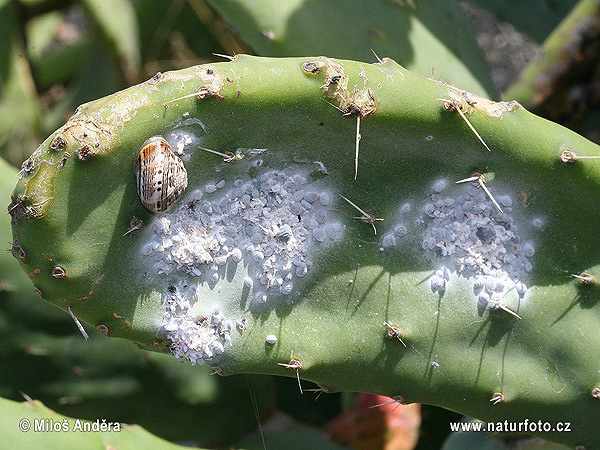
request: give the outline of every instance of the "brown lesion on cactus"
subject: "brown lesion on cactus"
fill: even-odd
[[[60,151],[64,149],[67,145],[67,142],[65,138],[60,134],[56,134],[52,140],[49,146],[50,150],[55,151]]]
[[[78,296],[74,296],[70,298],[63,298],[63,302],[66,304],[78,304],[87,300],[89,300],[92,295],[94,295],[94,290],[97,285],[103,280],[105,274],[102,274],[93,284],[93,286],[88,290],[86,294]],[[49,260],[52,261],[52,259]],[[66,270],[65,273],[66,276]],[[118,317],[121,318],[123,317]]]
[[[18,224],[21,219],[41,218],[47,215],[54,201],[54,186],[56,174],[66,163],[71,154],[66,150],[69,146],[77,148],[76,152],[80,161],[87,161],[104,150],[113,148],[116,138],[113,128],[100,124],[95,119],[79,117],[81,113],[75,114],[66,124],[57,131],[51,139],[44,142],[25,163],[22,172],[28,176],[20,180],[17,189],[21,194],[13,197],[13,201],[9,207],[9,211],[13,219],[13,226]]]
[[[521,105],[515,100],[507,102],[496,102],[466,91],[457,88],[447,83],[429,78],[427,78],[435,83],[446,87],[448,91],[448,99],[441,100],[453,105],[466,114],[471,114],[475,111],[479,112],[489,117],[502,119],[504,113],[514,111]]]
[[[128,319],[120,315],[115,312],[112,313],[112,314],[114,318],[123,322],[127,327],[131,328],[131,321]]]
[[[457,112],[488,151],[492,151],[468,119],[467,115],[471,114],[476,111],[490,117],[502,119],[503,113],[513,111],[518,108],[519,103],[515,101],[505,102],[496,102],[460,89],[446,83],[428,78],[437,84],[445,86],[448,90],[448,98],[437,98],[436,100],[441,101],[445,111]]]
[[[107,336],[109,335],[109,328],[107,325],[103,324],[100,324],[94,327],[104,335]]]
[[[8,211],[11,216],[11,223],[14,229],[19,225],[21,219],[33,219],[43,217],[43,211],[39,210],[44,206],[44,203],[40,204],[35,204],[32,202],[27,194],[22,194],[14,195],[11,196],[11,202],[8,206]]]
[[[93,158],[98,152],[99,145],[97,142],[94,146],[87,144],[83,146],[76,151],[79,161],[84,162],[85,162]]]
[[[307,61],[309,62],[305,62],[301,65],[303,72],[307,75],[314,75],[318,74],[321,70],[322,69],[326,67],[326,64],[322,61]]]
[[[69,146],[77,148],[77,154],[80,161],[86,161],[98,154],[104,149],[109,149],[113,147],[116,137],[109,127],[101,125],[89,118],[73,117],[50,138],[45,141],[24,164],[21,178],[16,190],[21,194],[14,195],[9,210],[13,220],[13,226],[17,225],[21,219],[29,219],[45,217],[49,212],[54,200],[54,186],[56,174],[66,163],[71,154],[65,150]]]
[[[37,268],[28,274],[29,279],[30,278],[32,278],[40,274],[41,273],[41,269]]]
[[[214,97],[221,101],[225,97],[220,93],[224,86],[224,80],[218,73],[215,67],[210,65],[199,66],[199,76],[202,80],[203,84],[197,88],[196,92],[173,99],[163,103],[163,108],[168,109],[170,104],[191,97],[195,97],[199,100],[209,99]]]
[[[377,107],[373,90],[366,87],[360,90],[356,85],[349,89],[349,77],[345,72],[343,66],[334,60],[329,58],[322,57],[320,61],[314,61],[303,64],[303,68],[308,64],[313,64],[315,67],[326,68],[325,77],[325,83],[320,87],[328,98],[333,100],[337,100],[339,110],[346,116],[364,118],[375,111]]]
[[[20,245],[18,238],[15,238],[13,241],[10,251],[11,251],[12,256],[24,263],[27,261],[27,257],[26,253],[22,247]],[[39,269],[35,269],[38,270],[39,272]]]
[[[19,173],[21,179],[22,177],[32,174],[37,167],[39,167],[38,162],[39,164],[40,155],[39,148],[38,151],[34,152],[31,156],[22,163],[21,169]]]

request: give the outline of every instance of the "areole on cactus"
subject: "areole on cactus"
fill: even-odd
[[[240,56],[232,60],[157,75],[146,82],[80,107],[67,123],[48,138],[25,163],[9,209],[13,218],[14,251],[41,297],[113,337],[127,338],[150,350],[168,352],[197,364],[210,363],[219,374],[266,373],[309,379],[328,391],[356,391],[393,396],[399,401],[434,404],[485,420],[569,422],[572,432],[526,430],[545,438],[588,449],[600,447],[597,391],[600,381],[596,351],[599,345],[597,220],[600,209],[600,165],[584,157],[600,155],[599,147],[567,129],[533,115],[515,102],[495,103],[452,86],[418,76],[387,59],[372,64],[319,57],[278,59]],[[142,146],[160,142],[161,156],[136,162]],[[565,162],[565,151],[577,156]]]

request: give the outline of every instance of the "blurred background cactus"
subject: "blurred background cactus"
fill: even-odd
[[[368,2],[341,0],[0,0],[0,157],[0,191],[7,204],[23,162],[37,146],[73,114],[77,106],[148,79],[157,73],[215,61],[214,53],[228,55],[241,53],[269,56],[324,56],[374,62],[388,56],[417,74],[446,82],[493,100],[517,100],[532,112],[564,125],[595,142],[600,142],[600,4],[595,0],[529,1],[379,0]],[[139,424],[157,436],[175,443],[214,448],[264,448],[257,428],[260,422],[268,449],[430,449],[561,448],[552,444],[518,436],[504,437],[450,432],[449,421],[469,420],[456,413],[431,406],[386,404],[393,400],[369,394],[327,394],[299,393],[296,379],[256,375],[208,376],[210,369],[181,364],[168,355],[140,351],[127,341],[106,339],[92,327],[87,344],[66,314],[39,299],[26,276],[10,253],[0,254],[0,346],[5,369],[0,376],[0,397],[21,402],[23,393],[65,416]],[[43,433],[26,442],[15,424],[22,413],[13,402],[2,401],[0,429],[23,445],[12,448],[51,448]],[[0,225],[7,247],[13,242],[8,214]],[[159,443],[143,444],[145,437],[127,436],[134,444],[159,447]],[[59,445],[66,449],[69,437],[65,436]],[[92,448],[99,443],[71,444]]]

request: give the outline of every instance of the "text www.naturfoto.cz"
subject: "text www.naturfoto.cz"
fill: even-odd
[[[526,433],[545,432],[571,432],[571,422],[558,422],[555,424],[539,420],[535,421],[526,420],[519,422],[502,421],[485,423],[483,422],[450,422],[450,430],[453,432],[461,431],[462,432],[522,432]]]

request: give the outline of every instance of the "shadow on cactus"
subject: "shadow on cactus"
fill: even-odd
[[[600,154],[598,146],[560,126],[533,115],[516,103],[495,103],[443,83],[420,77],[387,59],[371,64],[318,57],[277,59],[240,56],[229,61],[157,75],[145,83],[81,106],[67,123],[49,137],[25,163],[9,209],[13,217],[14,251],[42,297],[109,335],[132,340],[149,350],[172,353],[196,364],[209,363],[219,374],[248,373],[278,374],[313,381],[327,391],[355,391],[392,396],[400,402],[434,404],[484,420],[570,422],[571,433],[526,431],[570,446],[600,447],[596,419],[600,402],[592,393],[600,384],[595,351],[600,343],[597,287],[599,244],[595,237],[600,209],[600,168],[594,160],[563,161],[566,150],[580,157]]]

